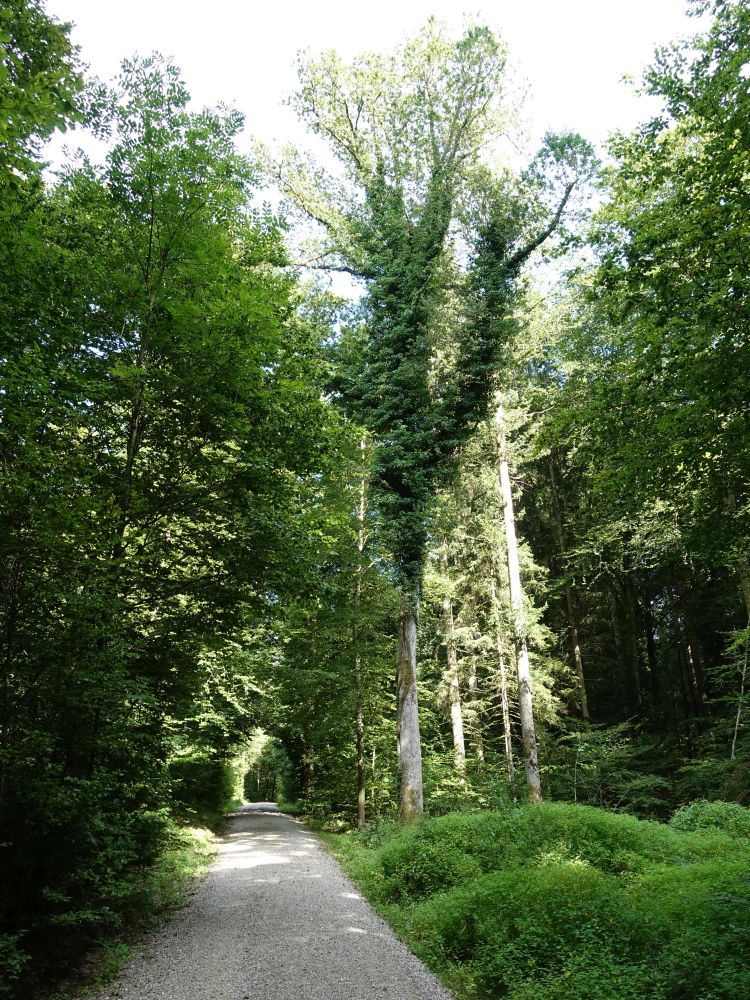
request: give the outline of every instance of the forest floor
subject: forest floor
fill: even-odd
[[[312,1000],[357,1000],[382,996],[391,1000],[449,1000],[450,995],[381,921],[310,830],[269,803],[257,803],[232,814],[216,860],[205,880],[201,881],[189,904],[157,932],[142,951],[125,963],[117,981],[96,995],[96,1000]]]

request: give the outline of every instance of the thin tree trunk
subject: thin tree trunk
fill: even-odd
[[[576,616],[572,591],[570,586],[566,583],[565,592],[568,615],[570,638],[578,683],[582,717],[584,721],[589,722],[590,716],[585,678]]]
[[[490,580],[490,592],[494,623],[496,648],[500,680],[501,706],[502,710],[504,746],[509,783],[513,786],[515,779],[515,771],[513,758],[507,676],[500,623],[499,610],[495,578],[493,570]]]
[[[474,716],[474,723],[472,731],[472,736],[474,747],[474,751],[479,771],[483,773],[485,756],[482,728],[482,709],[479,702],[478,681],[476,669],[476,662],[474,657],[469,657],[468,685],[469,699],[473,706]]]
[[[630,574],[626,572],[624,578],[622,588],[626,619],[629,657],[639,710],[642,709],[643,697],[641,678],[641,658],[639,644],[639,633],[636,597]]]
[[[444,621],[444,630],[447,659],[447,673],[449,682],[451,721],[454,752],[454,765],[462,780],[465,785],[466,759],[458,664],[458,660],[455,636],[455,629],[452,602],[450,596],[446,596],[443,607]]]
[[[357,802],[357,823],[358,829],[362,829],[366,821],[366,794],[365,771],[364,724],[362,706],[360,702],[357,708],[356,731],[357,777],[358,781]],[[360,656],[356,656],[356,668],[359,676],[361,669]]]
[[[740,586],[748,615],[747,631],[743,663],[741,674],[741,683],[731,749],[731,759],[736,760],[736,747],[744,705],[747,679],[748,657],[748,648],[750,644],[750,569],[744,561],[739,567]]]
[[[366,451],[366,441],[362,437],[360,444],[361,471],[358,509],[357,513],[358,525],[357,547],[358,553],[355,588],[355,618],[353,626],[353,641],[355,652],[355,669],[357,702],[356,707],[357,798],[357,828],[362,830],[366,821],[366,784],[363,673],[362,661],[359,646],[359,613],[361,605],[362,587],[362,577],[364,570],[366,495],[365,455]]]
[[[399,629],[397,672],[398,706],[397,732],[398,736],[399,786],[399,808],[401,821],[408,824],[418,819],[423,813],[423,794],[422,767],[417,688],[416,640],[419,601],[417,594],[403,595]]]
[[[744,705],[748,663],[748,648],[750,645],[750,616],[746,627],[745,648],[741,676],[740,690],[738,700],[738,704],[732,740],[730,759],[735,761],[736,757],[736,747]]]
[[[689,590],[679,584],[677,590],[682,613],[684,631],[687,648],[687,659],[689,664],[691,680],[695,694],[695,701],[699,714],[707,714],[703,657],[699,639],[694,624],[692,612],[689,601]]]
[[[590,719],[588,701],[575,605],[572,589],[566,578],[565,587],[565,594],[568,619],[570,642],[577,676],[582,717],[587,723]],[[567,549],[560,494],[558,487],[554,460],[550,452],[548,460],[552,498],[552,511],[556,529],[559,555],[562,559],[565,555]]]
[[[746,612],[750,617],[750,568],[747,563],[743,561],[738,568],[738,574]]]
[[[629,693],[631,689],[635,694],[636,709],[640,710],[642,703],[642,693],[637,659],[634,659],[633,650],[633,643],[626,644],[618,608],[618,600],[614,588],[619,585],[617,579],[611,579],[611,585],[607,587],[607,595],[610,612],[610,618],[618,667],[623,675],[623,689]],[[629,621],[629,626],[633,624]]]
[[[642,622],[645,636],[651,695],[655,706],[659,706],[661,702],[660,688],[658,682],[658,666],[655,641],[653,616],[650,602],[647,597],[642,604]]]
[[[507,458],[502,400],[499,394],[496,399],[496,421],[500,471],[500,479],[503,502],[511,603],[513,612],[522,738],[529,799],[534,804],[541,803],[542,797],[533,709],[532,681],[527,644],[526,628],[515,525],[512,493]]]

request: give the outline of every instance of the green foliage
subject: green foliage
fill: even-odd
[[[24,967],[31,957],[28,953],[22,950],[18,943],[22,937],[21,933],[0,935],[0,997],[13,997],[15,985],[21,974]]]
[[[199,823],[214,827],[222,821],[224,812],[232,805],[235,787],[235,776],[231,763],[221,759],[206,757],[179,757],[170,762],[168,770],[177,815],[187,821]]]
[[[731,836],[750,838],[750,810],[740,804],[716,801],[710,802],[703,800],[685,804],[676,811],[670,821],[670,826],[680,831],[704,831],[719,830]]]
[[[642,758],[652,756],[650,744],[633,731],[632,723],[626,722],[618,725],[577,728],[558,737],[550,754],[554,759],[546,772],[556,798],[572,799],[576,803],[598,805],[605,808],[620,809],[642,816],[666,816],[673,785],[662,774],[650,773]]]
[[[299,790],[295,783],[294,766],[288,754],[278,739],[271,738],[260,732],[252,742],[247,753],[243,758],[243,765],[246,769],[243,778],[244,798],[249,801],[293,802],[298,798]]]
[[[388,842],[371,844],[361,835],[343,848],[344,861],[373,898],[417,950],[460,995],[505,996],[513,998],[597,997],[603,1000],[636,1000],[645,996],[666,1000],[728,998],[746,993],[750,980],[742,955],[750,939],[750,852],[746,843],[717,832],[696,834],[588,807],[546,805],[491,813],[445,816],[393,834]]]
[[[34,955],[33,973],[51,979],[104,930],[117,925],[132,890],[132,872],[154,862],[164,841],[170,796],[167,759],[193,761],[176,775],[182,808],[216,815],[225,805],[229,783],[224,763],[249,731],[261,692],[254,680],[258,661],[244,648],[250,636],[267,635],[281,595],[304,585],[297,573],[308,537],[298,513],[310,482],[324,463],[325,413],[311,357],[319,332],[295,311],[298,291],[284,272],[280,220],[250,208],[254,169],[233,147],[242,120],[235,112],[187,112],[188,95],[176,69],[157,57],[126,62],[116,88],[101,93],[100,115],[113,143],[103,166],[77,161],[50,192],[27,204],[19,230],[4,215],[0,241],[5,276],[0,295],[3,340],[0,451],[3,469],[1,527],[2,698],[0,702],[0,933],[22,934],[17,947]]]
[[[4,202],[30,176],[38,173],[39,165],[36,158],[41,142],[56,129],[63,129],[81,114],[76,102],[82,83],[75,51],[69,41],[69,25],[62,25],[45,12],[42,0],[5,0],[0,11],[0,189]]]

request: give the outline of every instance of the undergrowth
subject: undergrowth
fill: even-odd
[[[206,872],[216,852],[214,836],[210,829],[185,827],[172,824],[168,829],[165,848],[151,866],[135,869],[124,887],[118,908],[113,909],[108,923],[100,925],[84,955],[71,952],[69,966],[46,970],[45,979],[50,976],[63,982],[54,994],[50,994],[43,981],[26,980],[19,996],[52,996],[54,1000],[70,1000],[87,995],[91,989],[103,987],[116,976],[123,963],[142,939],[172,913],[183,905],[195,880]],[[0,987],[0,997],[16,995],[12,983]]]
[[[411,829],[384,828],[325,838],[359,886],[412,949],[461,997],[529,1000],[731,1000],[750,995],[750,971],[745,960],[750,948],[750,839],[745,835],[749,811],[738,806],[713,803],[684,808],[669,826],[585,806],[554,804],[425,820]]]

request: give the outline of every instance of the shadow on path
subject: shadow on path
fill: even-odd
[[[317,1000],[363,1000],[377,996],[399,1000],[447,1000],[450,996],[426,969],[393,935],[321,846],[315,835],[297,820],[280,812],[273,803],[253,803],[232,813],[216,861],[207,877],[200,883],[189,905],[157,933],[145,951],[127,963],[117,984],[97,996],[99,1000]]]

